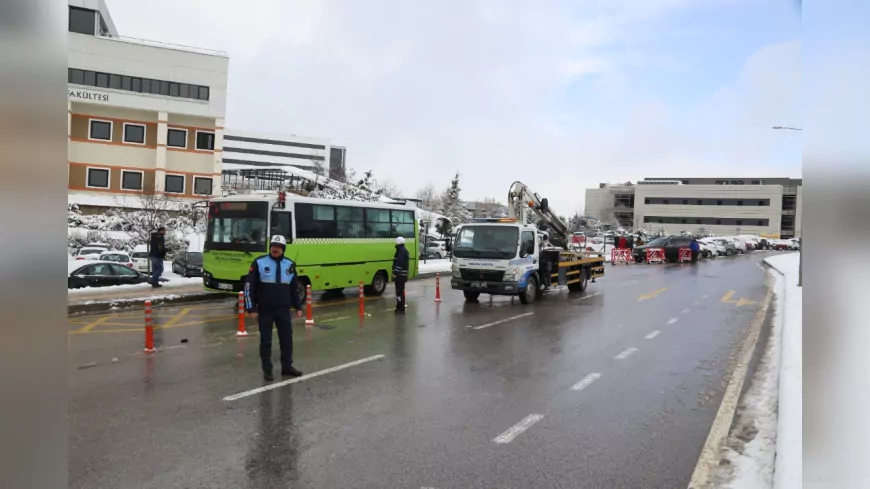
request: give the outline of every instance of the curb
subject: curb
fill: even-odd
[[[145,298],[118,299],[109,301],[68,304],[68,315],[102,312],[106,312],[115,309],[142,309]],[[179,305],[206,302],[217,302],[231,299],[236,300],[233,295],[213,292],[203,292],[197,293],[181,295],[177,297],[169,297],[152,299],[152,306],[173,305]],[[433,272],[418,275],[412,281],[434,278],[438,272]]]

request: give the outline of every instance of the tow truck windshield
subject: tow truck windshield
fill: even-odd
[[[519,240],[519,228],[511,226],[463,226],[456,239],[456,244],[454,248],[454,256],[461,258],[510,259],[517,255]]]

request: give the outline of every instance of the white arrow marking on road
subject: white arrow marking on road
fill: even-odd
[[[510,317],[504,319],[481,325],[477,326],[466,326],[477,330],[483,329],[485,328],[500,324],[518,319],[529,316],[535,313],[532,312],[526,313]]]
[[[263,392],[306,380],[331,373],[354,366],[375,360],[383,359],[385,355],[379,354],[319,371],[291,379],[271,384],[237,394],[229,396],[223,398],[224,401],[231,401],[236,400]]]
[[[494,439],[493,442],[500,444],[505,444],[510,442],[533,425],[543,419],[544,415],[540,414],[531,414]]]
[[[659,335],[662,332],[658,330],[655,330],[645,336],[645,339],[652,339]]]
[[[622,360],[627,358],[633,354],[637,351],[637,348],[632,347],[625,350],[620,353],[616,356],[613,358],[617,360]]]
[[[584,389],[601,377],[601,373],[590,373],[580,381],[571,387],[571,390],[579,391]]]

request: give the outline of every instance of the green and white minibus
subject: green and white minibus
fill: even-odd
[[[250,266],[255,258],[267,252],[271,235],[283,235],[288,243],[285,255],[296,263],[300,298],[304,298],[306,284],[313,290],[338,290],[364,283],[367,294],[378,295],[383,293],[391,279],[396,236],[404,236],[411,259],[410,278],[419,273],[418,224],[414,208],[392,204],[312,198],[274,192],[264,192],[215,198],[209,202],[208,221],[203,254],[204,288],[210,291],[237,293],[242,290]]]

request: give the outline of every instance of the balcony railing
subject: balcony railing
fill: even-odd
[[[166,49],[172,49],[207,55],[225,57],[229,55],[224,51],[185,45],[152,40],[143,39],[125,36],[111,35],[103,34],[97,37],[119,41]]]

